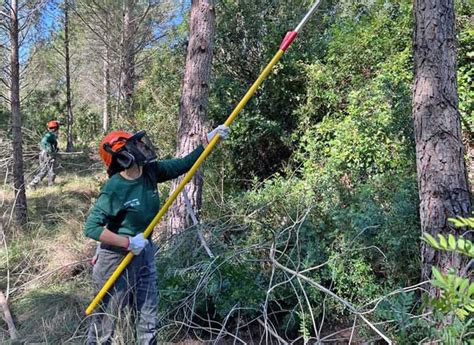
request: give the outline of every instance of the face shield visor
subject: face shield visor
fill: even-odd
[[[105,145],[103,149],[112,154],[112,161],[107,171],[109,176],[111,176],[118,172],[122,171],[131,167],[134,163],[140,166],[143,166],[156,160],[157,156],[153,148],[153,146],[145,131],[140,131],[128,138],[122,138],[118,141],[122,143],[116,152],[110,145]]]
[[[142,166],[152,162],[156,161],[157,157],[151,141],[144,130],[138,132],[128,139],[127,140],[124,149],[134,157],[134,162],[138,165]]]

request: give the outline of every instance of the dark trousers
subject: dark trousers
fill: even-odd
[[[88,331],[87,344],[111,344],[117,318],[123,317],[124,307],[130,306],[135,316],[138,344],[156,344],[157,320],[157,276],[154,258],[155,249],[150,241],[140,255],[134,257],[104,298],[93,315]],[[102,248],[99,251],[98,258],[93,270],[93,280],[94,288],[98,292],[120,263],[126,254]]]
[[[39,171],[32,181],[31,181],[29,185],[34,188],[47,174],[48,176],[48,186],[53,186],[56,175],[54,170],[55,168],[55,159],[53,155],[43,150],[39,154]]]

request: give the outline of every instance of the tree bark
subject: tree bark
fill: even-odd
[[[471,205],[464,156],[464,148],[462,140],[456,78],[456,53],[454,7],[453,0],[414,0],[415,25],[413,43],[415,75],[413,97],[413,112],[416,142],[417,176],[420,200],[420,209],[421,231],[434,235],[438,233],[445,234],[452,233],[459,236],[461,232],[448,224],[447,218],[459,216],[469,217],[471,213]],[[450,267],[461,269],[462,261],[459,256],[439,251],[422,242],[422,280],[431,277],[431,268],[434,264],[445,271]],[[434,288],[430,294],[436,294]]]
[[[183,156],[189,153],[201,143],[205,130],[206,109],[208,104],[210,75],[213,52],[213,44],[215,29],[215,12],[213,0],[193,0],[191,4],[190,25],[189,41],[180,103],[176,156]],[[178,233],[192,224],[187,214],[184,198],[180,195],[172,207],[169,220],[169,229],[172,234]],[[201,168],[189,183],[186,189],[194,213],[198,218],[202,200],[202,191],[203,181]],[[171,187],[173,191],[181,180],[176,180]]]
[[[66,99],[67,121],[67,143],[66,152],[73,152],[73,136],[72,132],[73,120],[73,116],[71,96],[70,73],[70,63],[69,40],[69,0],[64,0],[64,40],[65,56],[66,90]]]
[[[124,3],[123,14],[122,37],[122,57],[121,80],[121,91],[125,116],[130,117],[132,114],[132,99],[134,90],[135,72],[135,56],[133,38],[134,26],[131,19],[132,15],[131,11],[132,11],[130,0],[125,0]]]
[[[27,222],[27,204],[25,191],[23,163],[22,140],[22,122],[20,110],[20,92],[19,49],[19,42],[18,38],[19,34],[18,16],[17,9],[17,0],[12,0],[10,6],[10,23],[9,30],[11,55],[10,56],[10,73],[11,77],[10,90],[11,121],[12,125],[13,165],[13,172],[15,199],[14,206],[14,213],[17,224],[22,225]]]
[[[105,134],[108,130],[109,126],[110,108],[110,96],[111,92],[110,73],[110,48],[105,44],[104,51],[103,77],[103,108],[102,125],[102,129]],[[108,37],[106,34],[106,40]]]

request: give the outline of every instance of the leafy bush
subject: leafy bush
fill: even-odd
[[[135,116],[134,121],[135,130],[139,128],[145,129],[152,139],[160,157],[165,157],[169,155],[174,155],[176,144],[176,136],[181,86],[182,71],[184,70],[185,54],[183,43],[184,37],[182,32],[178,31],[172,35],[170,39],[175,43],[170,46],[164,45],[160,47],[158,56],[149,63],[147,67],[150,72],[145,75],[143,80],[137,87],[136,95],[134,97]]]
[[[305,80],[292,79],[288,85],[302,85],[306,87],[293,94],[291,107],[278,114],[274,105],[288,97],[282,90],[264,88],[254,101],[258,108],[250,106],[235,123],[229,151],[237,154],[228,166],[225,162],[225,173],[238,185],[243,178],[249,189],[244,192],[230,185],[224,203],[204,205],[205,219],[217,219],[211,224],[204,224],[211,247],[218,260],[206,258],[193,239],[177,254],[169,255],[163,252],[158,264],[164,266],[171,260],[180,268],[177,273],[165,271],[161,289],[175,292],[166,295],[166,310],[183,310],[181,306],[192,298],[194,310],[201,317],[226,318],[233,309],[245,321],[261,315],[263,306],[276,315],[273,320],[283,331],[309,338],[314,330],[308,322],[313,315],[320,322],[323,318],[332,325],[349,323],[350,312],[311,284],[290,282],[286,272],[272,269],[270,252],[273,247],[280,263],[292,270],[312,269],[305,273],[309,278],[330,289],[357,307],[383,295],[392,289],[418,279],[417,262],[418,224],[414,145],[411,120],[411,65],[410,6],[404,3],[385,6],[377,3],[371,10],[355,19],[349,16],[338,18],[325,32],[329,39],[324,47],[324,57],[282,66],[274,73],[290,77],[284,70],[304,66]],[[217,80],[219,100],[212,99],[211,118],[220,119],[242,87],[242,80],[223,76]],[[275,152],[283,157],[296,148],[288,168],[282,168],[281,162],[272,158]],[[272,167],[265,162],[279,162]],[[271,178],[261,179],[273,172]],[[231,44],[221,37],[223,44]],[[232,65],[227,71],[236,71]]]
[[[333,16],[328,15],[317,21],[309,21],[305,28],[309,34],[301,39],[297,39],[243,110],[233,127],[227,158],[230,163],[227,174],[242,186],[250,186],[254,177],[262,180],[279,171],[283,168],[295,147],[290,135],[298,127],[298,117],[293,114],[304,100],[306,81],[305,71],[302,67],[324,51],[326,40],[320,39]],[[209,117],[212,123],[217,124],[224,121],[276,52],[285,33],[296,25],[301,14],[308,5],[308,1],[304,0],[274,2],[267,0],[255,1],[227,1],[223,3],[217,3],[217,22],[209,113]],[[332,4],[323,2],[322,9]]]
[[[438,327],[433,327],[432,337],[439,339],[444,343],[449,344],[468,344],[472,338],[472,327],[474,311],[474,282],[471,282],[469,276],[459,275],[455,268],[448,269],[448,272],[442,272],[437,268],[433,266],[432,269],[433,278],[431,282],[440,292],[439,296],[429,299],[429,304],[434,312],[434,320],[438,323]],[[456,239],[452,234],[445,236],[438,234],[436,239],[428,233],[424,233],[422,239],[434,248],[439,250],[461,254],[474,259],[474,246],[472,242],[461,237]],[[474,222],[474,218],[459,218],[457,219],[449,219],[454,223],[456,227],[463,227],[467,226],[473,228]],[[443,326],[439,327],[442,322]]]
[[[472,62],[474,55],[474,24],[472,20],[472,13],[474,9],[474,4],[471,2],[458,1],[457,6],[457,11],[456,16],[458,32],[457,38],[459,43],[457,54],[458,69],[457,71],[459,103],[459,108],[464,129],[466,129],[471,141],[473,137],[474,115],[474,68]]]

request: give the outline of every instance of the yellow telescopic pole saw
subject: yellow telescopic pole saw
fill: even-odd
[[[317,0],[310,9],[295,29],[287,32],[279,47],[278,51],[267,65],[253,84],[223,124],[229,127],[235,118],[244,107],[260,85],[267,77],[272,69],[296,37],[298,33],[319,5],[322,0]],[[145,230],[144,237],[147,238],[185,186],[191,179],[201,164],[213,149],[219,140],[219,135],[215,135],[214,137],[174,191]],[[104,285],[92,301],[85,311],[86,315],[90,315],[95,308],[115,282],[134,256],[133,252],[129,252]]]

